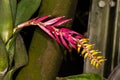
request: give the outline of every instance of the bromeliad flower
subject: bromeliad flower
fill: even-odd
[[[40,18],[36,18],[23,23],[17,26],[14,30],[14,33],[17,29],[22,28],[26,26],[33,25],[37,25],[45,32],[51,37],[56,40],[59,44],[61,44],[65,46],[69,52],[73,49],[71,48],[73,48],[78,51],[79,54],[80,52],[80,55],[84,56],[84,59],[88,58],[89,59],[91,64],[94,66],[98,67],[99,65],[106,60],[103,56],[97,55],[102,52],[97,51],[99,50],[94,50],[92,49],[93,45],[94,44],[89,44],[87,43],[89,40],[83,37],[84,36],[74,31],[67,28],[61,28],[57,27],[65,23],[70,21],[72,19],[64,19],[63,20],[64,16],[62,16],[48,20],[47,22],[46,19],[47,19],[51,16],[44,16]]]

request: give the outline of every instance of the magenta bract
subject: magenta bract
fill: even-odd
[[[22,24],[18,25],[17,29],[18,28],[21,28],[25,26],[25,25],[29,26],[27,25],[37,25],[45,32],[51,37],[56,40],[59,44],[64,45],[70,52],[70,48],[73,47],[75,49],[77,49],[77,46],[76,46],[78,42],[77,41],[82,38],[84,37],[80,34],[74,31],[67,28],[58,28],[55,26],[59,26],[71,20],[72,19],[64,19],[63,20],[64,16],[62,16],[55,18],[45,21],[45,20],[49,18],[51,16],[44,16],[40,18],[36,18],[28,21]]]
[[[62,19],[64,16],[59,16],[61,17],[54,18],[45,22],[44,21],[44,25],[47,25],[45,26],[50,25],[51,25]]]
[[[70,21],[71,20],[73,19],[67,19],[65,20],[61,20],[58,22],[52,25],[55,26],[59,26]]]
[[[33,21],[34,24],[36,24],[50,17],[51,16],[44,16],[40,18],[35,18]]]

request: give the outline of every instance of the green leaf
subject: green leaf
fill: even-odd
[[[3,76],[6,71],[7,71],[8,67],[8,57],[5,45],[1,38],[0,39],[0,76]]]
[[[13,20],[15,21],[16,14],[17,4],[17,0],[10,0],[11,9],[12,13]]]
[[[9,0],[0,0],[0,35],[4,42],[5,42],[11,37],[13,29],[13,25],[12,16],[10,4]]]
[[[15,25],[17,25],[29,19],[29,17],[30,19],[32,15],[33,15],[40,5],[41,0],[20,0],[20,2],[18,4],[17,12],[16,16],[16,20]]]
[[[104,80],[106,79],[96,74],[81,74],[79,75],[75,75],[61,78],[57,78],[56,80]]]
[[[14,58],[15,64],[15,68],[18,68],[23,66],[27,64],[28,60],[27,52],[25,47],[24,44],[24,43],[21,36],[19,35],[16,40],[16,50]]]
[[[4,77],[4,79],[2,80],[13,80],[12,77],[15,70],[13,69],[8,72],[7,73]]]
[[[9,61],[9,65],[12,66],[14,56],[15,50],[15,40],[14,39],[16,38],[12,38],[12,40],[11,38],[7,44],[6,43],[6,48],[8,52]]]
[[[28,58],[27,53],[25,48],[24,43],[21,36],[19,34],[16,40],[16,45],[14,44],[12,45],[15,45],[10,48],[13,49],[15,48],[13,47],[17,47],[15,49],[14,60],[14,64],[15,64],[10,71],[8,71],[4,78],[4,80],[12,80],[13,75],[16,70],[21,67],[27,64],[28,62]],[[11,50],[11,60],[13,57],[12,51],[14,50]]]

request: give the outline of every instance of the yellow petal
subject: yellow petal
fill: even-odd
[[[98,68],[99,64],[100,63],[96,63],[96,68]]]
[[[78,47],[77,49],[78,53],[80,53],[80,49],[82,48]]]
[[[87,50],[83,50],[81,54],[84,55],[86,51]]]
[[[91,50],[90,53],[91,51],[92,55],[95,55],[99,53],[97,50]]]
[[[90,44],[86,45],[87,50],[88,49],[90,49],[94,46],[91,44]]]
[[[78,54],[80,52],[81,46],[80,44],[77,44],[78,49],[77,47]]]
[[[95,66],[96,65],[96,61],[94,60],[93,62],[93,66]]]
[[[105,57],[102,56],[97,56],[97,59],[101,59]]]
[[[88,54],[89,53],[85,53],[84,58],[85,60],[87,58]]]
[[[98,62],[100,63],[105,61],[105,59],[100,59]]]
[[[94,59],[92,59],[90,63],[93,65],[94,61]]]

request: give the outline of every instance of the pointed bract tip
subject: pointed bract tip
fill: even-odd
[[[71,20],[73,19],[64,19],[66,20],[61,20],[53,25],[54,26],[59,26],[70,21]]]
[[[50,17],[50,15],[46,15],[48,16],[39,17],[41,18],[38,17],[33,20],[33,23],[36,24]]]
[[[57,22],[63,18],[63,16],[59,16],[61,17],[57,17],[49,20],[45,22],[44,21],[44,25],[47,25],[45,26],[50,25],[51,25]]]

